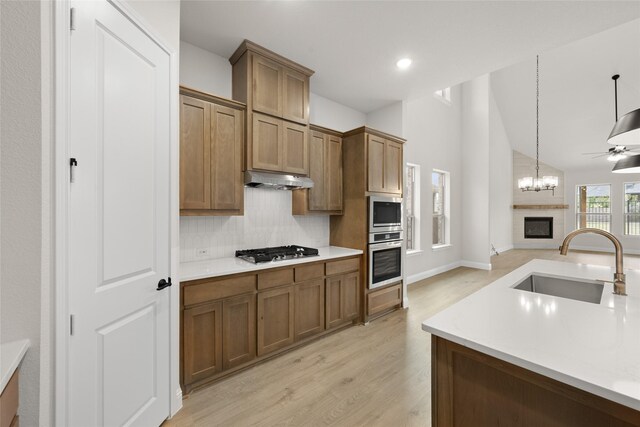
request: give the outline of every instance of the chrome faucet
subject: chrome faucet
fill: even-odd
[[[613,286],[614,284],[614,294],[626,296],[626,279],[623,270],[623,250],[621,242],[612,234],[604,230],[593,228],[582,228],[573,231],[567,235],[559,249],[561,255],[567,255],[570,241],[577,235],[581,234],[590,233],[598,234],[608,238],[614,245],[615,249],[616,271],[614,275]]]

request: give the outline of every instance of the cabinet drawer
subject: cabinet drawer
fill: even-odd
[[[191,285],[188,281],[184,286],[183,301],[184,306],[188,306],[208,301],[239,295],[246,293],[252,292],[256,290],[256,275],[248,275],[219,280],[207,281]]]
[[[289,269],[286,269],[262,273],[258,274],[258,289],[266,289],[288,284],[292,284],[294,281],[294,273],[293,268]]]
[[[360,263],[360,257],[355,257],[357,258],[353,258],[336,261],[326,262],[326,275],[329,276],[336,274],[344,273],[358,270]]]
[[[0,396],[0,427],[7,427],[11,426],[17,413],[18,405],[18,382],[19,384],[18,376],[18,370],[12,376],[1,395]]]
[[[370,316],[401,304],[402,300],[402,286],[401,283],[388,287],[378,291],[372,292],[367,295],[367,315]]]
[[[322,277],[324,276],[324,263],[298,267],[295,268],[295,282],[301,282]]]

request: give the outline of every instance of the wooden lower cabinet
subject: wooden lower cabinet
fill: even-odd
[[[211,376],[222,370],[222,302],[213,302],[183,310],[183,374],[184,382],[188,384]]]
[[[326,279],[326,328],[328,329],[336,327],[352,321],[358,317],[359,307],[359,272],[355,272],[347,274],[331,277]]]
[[[398,284],[383,288],[378,290],[370,291],[367,295],[367,316],[371,316],[401,305],[402,301],[402,284],[398,282]]]
[[[222,343],[223,357],[223,369],[229,369],[254,359],[256,355],[256,298],[255,294],[248,294],[224,300],[222,309],[223,325]]]
[[[640,425],[640,411],[622,405],[474,350],[433,335],[431,344],[432,388],[432,427],[472,426],[477,427],[501,426],[524,427],[553,426],[580,427],[628,427]]]
[[[257,353],[260,356],[287,346],[294,342],[294,286],[286,286],[288,287],[279,288],[258,293],[257,304],[257,330],[258,334],[257,341]]]
[[[325,328],[325,286],[324,279],[318,279],[295,285],[295,320],[294,324],[295,336],[295,340],[299,340],[322,332]]]

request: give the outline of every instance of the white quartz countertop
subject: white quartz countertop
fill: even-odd
[[[16,370],[19,366],[27,350],[30,345],[30,341],[27,339],[0,344],[0,393],[2,393]]]
[[[326,247],[318,248],[319,255],[303,258],[254,264],[239,258],[232,257],[181,263],[179,275],[181,281],[188,281],[240,273],[245,273],[272,268],[289,266],[312,262],[321,261],[363,254],[361,250],[330,246]]]
[[[533,260],[423,322],[422,329],[438,336],[640,411],[640,271],[626,270],[628,296],[613,295],[613,285],[606,283],[600,304],[579,301],[519,290],[511,288],[533,273],[551,276],[586,279],[612,279],[614,270],[608,267],[541,260]]]

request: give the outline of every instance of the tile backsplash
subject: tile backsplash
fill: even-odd
[[[222,217],[180,217],[180,261],[184,262],[235,256],[236,250],[293,244],[314,247],[329,246],[329,216],[295,216],[291,215],[292,203],[291,191],[245,188],[245,200],[244,216]],[[202,250],[207,252],[201,255]]]

